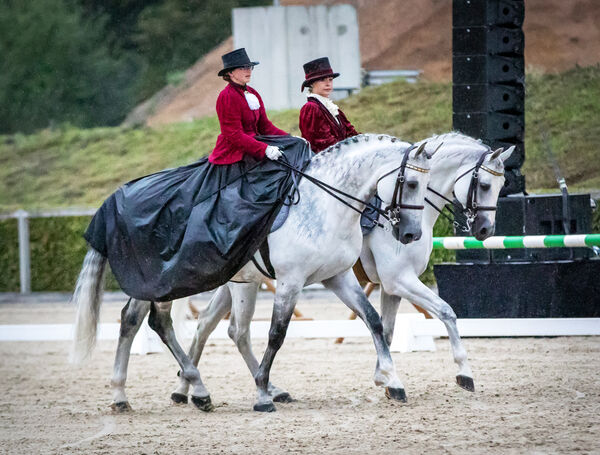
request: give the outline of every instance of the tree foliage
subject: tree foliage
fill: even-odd
[[[168,73],[184,70],[209,51],[231,35],[231,8],[263,5],[272,3],[266,0],[164,0],[146,8],[140,14],[133,40],[147,64],[145,68],[141,90],[144,96],[149,96],[158,88],[166,84]]]
[[[119,50],[109,50],[105,25],[101,17],[84,19],[79,5],[63,0],[45,0],[32,2],[6,1],[0,3],[0,107],[0,133],[20,131],[27,132],[57,123],[67,122],[86,127],[100,124],[111,125],[117,124],[133,104],[134,87],[137,64],[132,57]]]
[[[150,96],[167,83],[170,74],[184,70],[231,34],[231,8],[271,4],[267,0],[4,0],[0,4],[0,133],[27,132],[66,122],[83,127],[118,124],[136,103]]]

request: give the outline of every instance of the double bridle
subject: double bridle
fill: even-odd
[[[376,219],[378,218],[372,218],[342,198],[338,194],[352,200],[360,203],[371,209],[381,216],[393,225],[396,225],[400,220],[400,209],[424,210],[424,205],[413,205],[402,203],[403,188],[405,180],[405,172],[407,168],[424,173],[430,172],[428,168],[421,168],[408,163],[408,158],[411,151],[415,149],[418,145],[413,144],[404,151],[403,159],[400,166],[391,170],[377,180],[377,185],[384,178],[398,170],[395,187],[391,203],[384,210],[366,201],[364,201],[319,180],[294,167],[282,157],[276,162],[281,164],[307,179],[321,189],[353,210],[359,213],[372,222],[374,226],[384,228],[385,226]],[[299,196],[297,200],[292,194],[284,204],[287,205],[296,205],[299,201]],[[291,193],[298,193],[296,180],[294,178],[294,189]],[[391,142],[396,142],[394,137]]]
[[[404,184],[406,180],[405,176],[405,172],[407,168],[415,170],[422,173],[429,173],[429,168],[422,168],[408,163],[408,158],[411,151],[415,149],[418,145],[412,145],[405,150],[403,159],[399,168],[397,168],[387,173],[379,179],[377,183],[398,169],[399,169],[395,184],[393,195],[390,204],[383,210],[387,216],[386,218],[393,225],[397,224],[400,220],[401,209],[418,210],[423,210],[425,205],[418,205],[406,204],[402,202]]]
[[[463,232],[470,232],[473,224],[479,211],[496,211],[498,206],[487,206],[479,205],[477,201],[477,188],[479,181],[479,171],[483,170],[495,176],[503,176],[505,173],[498,172],[483,165],[483,163],[488,154],[494,153],[490,150],[482,154],[479,158],[475,166],[469,169],[462,174],[455,180],[454,185],[463,177],[471,172],[471,178],[466,201],[466,207],[461,206],[461,212],[465,217],[465,226],[461,228]],[[452,223],[455,228],[459,228],[460,224],[441,210],[426,197],[425,201]],[[443,199],[454,206],[454,202],[450,200],[440,193],[428,186],[427,189]],[[456,213],[449,208],[448,211],[456,218]],[[452,191],[453,197],[457,200],[454,190]]]

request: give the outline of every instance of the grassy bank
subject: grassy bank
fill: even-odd
[[[166,168],[189,163],[210,152],[219,130],[217,118],[209,117],[190,123],[176,124],[154,129],[97,128],[85,130],[67,127],[45,130],[33,135],[0,136],[0,213],[22,208],[30,210],[65,207],[96,207],[121,184],[134,178]],[[600,67],[575,69],[559,75],[532,75],[527,78],[526,125],[527,130],[525,174],[528,188],[556,188],[554,175],[542,147],[541,134],[547,130],[553,151],[571,189],[600,190]],[[426,83],[410,84],[400,82],[368,88],[340,104],[359,131],[387,133],[412,141],[451,130],[452,121],[451,84]],[[31,221],[32,263],[32,282],[34,290],[72,290],[86,247],[81,235],[90,217],[57,219],[35,219]],[[18,291],[18,245],[15,219],[0,222],[0,291]],[[273,123],[297,135],[298,110],[269,113]],[[454,252],[435,250],[432,261],[451,260]],[[448,235],[450,226],[441,222],[436,225],[436,235]],[[595,213],[594,232],[600,232],[600,210]],[[427,283],[433,281],[431,265],[424,277]],[[111,279],[108,286],[115,287],[116,283]]]
[[[84,130],[66,127],[42,131],[33,135],[0,136],[0,211],[22,208],[32,209],[49,207],[96,206],[120,184],[136,177],[165,168],[188,163],[210,152],[219,130],[217,119],[211,116],[191,123],[176,124],[154,129],[101,128]],[[600,189],[600,67],[576,68],[560,75],[533,75],[527,77],[526,128],[526,162],[523,169],[529,188],[552,188],[556,186],[553,173],[542,147],[541,132],[548,131],[553,151],[571,187]],[[401,81],[378,87],[370,87],[340,104],[359,131],[388,133],[409,140],[418,140],[436,133],[449,132],[452,122],[450,84],[428,83],[408,84]],[[297,135],[297,109],[269,114],[275,124]]]

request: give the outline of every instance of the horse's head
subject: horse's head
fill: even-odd
[[[422,233],[421,224],[424,205],[423,204],[426,190],[429,180],[429,167],[428,163],[430,156],[425,151],[425,142],[419,146],[402,147],[403,158],[401,165],[379,179],[377,187],[377,193],[383,202],[383,206],[390,220],[394,237],[402,243],[407,244],[420,238]]]
[[[478,156],[474,154],[472,159],[464,163],[457,171],[454,186],[454,196],[462,206],[462,211],[466,218],[467,227],[478,240],[483,240],[494,234],[495,228],[495,221],[497,200],[504,183],[504,163],[511,155],[515,147],[511,146],[506,151],[501,148],[494,151],[487,151]]]

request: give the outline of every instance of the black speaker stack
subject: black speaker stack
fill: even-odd
[[[515,150],[506,165],[506,180],[501,195],[521,193],[525,192],[525,179],[520,170],[525,158],[524,143],[525,113],[524,98],[524,35],[522,29],[524,17],[524,0],[453,0],[453,129],[473,137],[480,138],[493,148],[515,146]]]
[[[524,141],[524,38],[522,27],[524,16],[524,0],[453,0],[453,121],[454,129],[482,140],[493,148],[515,146],[515,151],[505,165],[506,181],[499,200],[496,218],[496,235],[527,235],[586,234],[592,231],[592,214],[590,194],[564,195],[529,195],[525,193],[525,180],[520,170],[525,158]],[[590,248],[555,248],[545,249],[469,250],[457,252],[457,263],[435,265],[434,270],[440,297],[449,303],[460,318],[600,317],[600,262]]]

